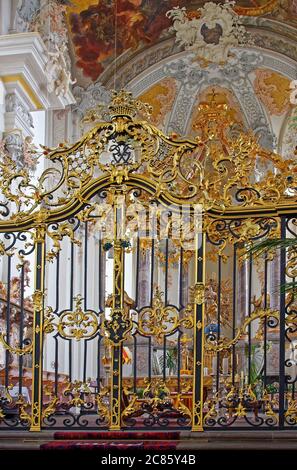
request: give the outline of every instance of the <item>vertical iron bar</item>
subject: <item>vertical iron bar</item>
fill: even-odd
[[[249,270],[248,291],[248,314],[249,318],[251,316],[251,312],[252,288],[252,269],[253,265],[252,254],[250,254],[249,261]],[[249,324],[248,327],[248,382],[250,385],[251,375],[251,346],[252,348],[251,339],[251,324]]]
[[[135,334],[133,337],[134,341],[134,345],[133,364],[133,372],[134,378],[133,376],[134,389],[134,393],[136,393],[137,383],[137,339]]]
[[[101,232],[100,235],[99,239],[98,258],[98,308],[99,310],[98,315],[100,326],[99,331],[101,330],[102,316],[100,313],[104,312],[104,308],[102,308],[102,271],[102,245]],[[100,389],[101,363],[101,337],[100,332],[98,336],[97,351],[97,392],[100,393]]]
[[[31,424],[30,431],[40,431],[42,422],[42,381],[43,359],[43,332],[44,310],[44,279],[45,257],[45,245],[46,227],[43,225],[38,225],[35,230],[35,276],[34,283],[33,306],[34,310],[33,317],[33,341],[32,364],[32,397],[31,420]]]
[[[102,267],[102,242],[101,237],[100,235],[99,244],[99,255],[98,262],[99,260],[98,267],[98,304],[99,312],[103,312],[104,310],[104,308],[102,308],[102,298],[101,300],[102,294],[102,278],[101,280],[102,275],[101,271]]]
[[[56,300],[55,313],[59,315],[59,311],[60,289],[60,252],[57,253],[56,262],[56,278],[55,282],[56,288]],[[54,335],[55,347],[55,362],[54,366],[55,380],[55,394],[57,397],[58,391],[58,364],[59,348],[58,337]],[[70,374],[69,379],[71,382],[71,376]]]
[[[58,391],[58,340],[57,336],[54,336],[55,346],[55,373],[55,394],[57,397]],[[71,379],[69,376],[69,380],[71,383]]]
[[[22,349],[23,345],[23,341],[24,319],[24,266],[22,263],[21,270],[21,277],[20,298],[20,308],[19,312],[20,316],[20,321],[19,340],[19,344]],[[19,357],[19,394],[22,394],[22,390],[23,370],[23,357],[21,354]]]
[[[86,382],[87,364],[87,356],[88,350],[87,345],[88,347],[88,341],[84,341],[84,352],[83,369],[83,382]]]
[[[58,313],[59,311],[59,301],[60,293],[59,295],[60,289],[60,252],[57,253],[56,262],[56,303],[55,312]]]
[[[11,255],[6,255],[8,256],[7,265],[8,263],[7,270],[7,296],[6,317],[6,340],[8,345],[10,345],[10,303],[11,293],[10,295],[11,287]],[[7,388],[9,385],[9,352],[6,348],[5,357],[5,387]]]
[[[181,245],[180,249],[180,253],[179,274],[179,307],[180,309],[183,308],[183,248]]]
[[[177,390],[179,394],[181,389],[180,385],[181,371],[181,338],[183,333],[180,331],[178,331],[178,335],[177,350]]]
[[[71,244],[70,263],[70,304],[70,310],[74,309],[73,308],[73,304],[74,286],[74,244],[71,240]]]
[[[139,237],[137,237],[136,252],[136,270],[135,289],[135,308],[139,307],[138,306],[139,290],[139,278],[140,260],[140,242]],[[139,306],[142,307],[142,306],[143,305]]]
[[[164,334],[163,341],[163,379],[165,382],[166,378],[166,337]]]
[[[150,306],[152,306],[153,297],[154,293],[153,294],[154,282],[154,260],[155,262],[154,255],[154,245],[155,241],[153,237],[152,239],[151,256],[151,277],[150,294]]]
[[[205,268],[205,233],[199,233],[196,235],[195,260],[195,286],[194,325],[193,329],[194,335],[193,349],[194,347],[193,362],[193,370],[194,374],[193,381],[192,420],[192,431],[203,431],[203,367],[204,345],[204,310]]]
[[[266,388],[267,380],[267,323],[265,318],[264,321],[264,339],[263,337],[264,343],[264,362],[263,366],[264,376],[264,382],[263,380],[264,389]],[[266,254],[265,253],[264,266],[264,309],[267,309],[267,291],[268,271],[268,262]]]
[[[88,293],[88,223],[86,220],[85,224],[84,241],[84,309],[86,312],[88,303],[87,297]],[[86,382],[87,374],[87,363],[88,345],[88,341],[84,341],[83,364],[83,382]]]
[[[113,281],[113,303],[112,307],[111,320],[109,323],[109,333],[114,338],[112,342],[111,386],[111,392],[110,415],[111,416],[110,425],[110,430],[120,430],[121,426],[122,390],[122,341],[126,330],[122,330],[119,337],[112,325],[116,322],[118,325],[124,318],[124,250],[121,241],[121,235],[118,231],[118,227],[123,223],[121,210],[115,202],[114,207],[114,258]]]
[[[71,240],[70,266],[70,297],[69,301],[70,305],[69,309],[73,311],[74,283],[74,244]],[[69,377],[70,383],[72,380],[72,339],[69,339],[69,348],[68,352],[69,368]]]
[[[237,247],[235,243],[234,245],[233,260],[233,300],[232,298],[233,306],[232,328],[232,339],[234,339],[236,332],[236,312],[237,286],[236,282],[237,254]],[[232,350],[232,383],[234,386],[235,380],[235,376],[237,372],[236,351],[236,347],[237,346],[233,345]]]
[[[284,405],[285,393],[285,326],[286,304],[286,297],[285,290],[281,288],[280,293],[280,338],[279,361],[279,381],[280,379],[279,388],[279,427],[282,428],[284,427],[284,417],[285,409]],[[280,254],[280,286],[284,285],[286,281],[286,249],[281,247]],[[286,217],[282,215],[281,220],[281,238],[282,240],[286,238]]]
[[[99,334],[98,338],[97,349],[97,390],[99,394],[100,392],[100,383],[101,369],[100,364],[101,366],[101,337]]]
[[[148,373],[149,383],[151,380],[151,364],[152,360],[151,359],[152,347],[151,340],[151,336],[149,336],[148,339]]]
[[[217,335],[218,341],[220,340],[221,332],[221,257],[219,254],[218,259],[218,290],[217,288],[218,294],[218,309],[217,316],[218,330]],[[217,360],[216,381],[216,389],[217,393],[219,391],[220,377],[220,354],[221,353],[217,352]]]
[[[169,262],[168,258],[169,252],[169,241],[167,237],[165,243],[166,243],[165,258],[165,299],[164,297],[165,306],[169,305],[168,304],[168,276]]]
[[[84,245],[84,309],[87,310],[87,303],[88,283],[88,223],[86,220],[85,225]]]

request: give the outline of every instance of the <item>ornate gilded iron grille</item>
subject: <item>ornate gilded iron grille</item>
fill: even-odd
[[[0,330],[0,357],[1,397],[0,401],[1,413],[1,427],[27,429],[30,424],[30,406],[27,384],[31,382],[33,339],[33,288],[30,284],[30,272],[33,266],[35,245],[32,230],[16,232],[6,232],[1,238],[1,262],[2,280],[0,284],[0,303],[1,307]]]
[[[152,234],[152,213],[145,209],[141,227],[131,236],[132,220],[132,209],[139,208],[140,201],[150,203],[150,195],[145,191],[123,185],[101,191],[86,205],[85,209],[67,221],[72,236],[57,247],[56,242],[63,227],[58,222],[47,227],[45,285],[49,285],[45,300],[45,335],[43,371],[47,371],[43,383],[43,405],[42,420],[43,426],[51,428],[101,427],[148,428],[179,428],[190,427],[192,423],[193,383],[194,368],[193,361],[193,336],[195,301],[188,288],[195,280],[196,249],[191,240],[182,246],[175,238],[161,238],[161,220],[159,210],[167,220],[166,229],[172,230],[172,212],[155,202],[154,207],[156,232]],[[120,400],[115,411],[111,406],[118,392]],[[109,226],[115,233],[114,239],[107,236]],[[128,223],[124,228],[121,223],[123,215]],[[107,202],[111,198],[113,202],[109,208]],[[115,277],[111,280],[108,272]],[[113,215],[118,219],[116,225]]]
[[[254,137],[233,126],[228,107],[211,95],[198,109],[195,140],[168,136],[143,120],[150,110],[124,91],[114,95],[110,108],[110,122],[99,123],[77,143],[44,150],[44,156],[53,164],[35,182],[26,170],[19,171],[5,149],[1,149],[0,182],[2,191],[0,228],[1,236],[1,336],[1,383],[0,428],[39,430],[43,428],[164,429],[279,429],[296,426],[296,347],[295,294],[282,292],[280,285],[287,279],[296,277],[294,248],[264,252],[256,257],[249,249],[258,239],[296,237],[296,164],[259,147]]]
[[[268,218],[208,220],[206,257],[207,263],[205,321],[205,347],[206,353],[204,375],[204,427],[219,428],[239,427],[244,429],[249,427],[272,428],[279,426],[279,404],[282,399],[279,389],[282,380],[279,348],[281,342],[279,305],[280,257],[278,252],[256,256],[246,249],[246,244],[280,235],[280,219],[272,217]]]

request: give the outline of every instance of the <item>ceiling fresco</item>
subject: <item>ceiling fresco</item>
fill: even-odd
[[[136,96],[152,105],[153,109],[152,122],[166,131],[182,134],[197,132],[195,125],[197,107],[210,89],[216,89],[217,97],[226,101],[235,121],[253,131],[265,148],[281,150],[284,141],[284,154],[288,155],[291,151],[291,131],[285,123],[293,108],[289,101],[290,82],[297,78],[297,0],[239,0],[230,3],[233,43],[228,32],[228,17],[211,13],[224,9],[228,1],[170,0],[22,0],[18,10],[19,32],[36,31],[40,33],[53,55],[58,55],[64,46],[72,80],[77,82],[71,88],[76,101],[71,110],[78,123],[90,108],[109,101],[111,88],[127,88]],[[167,11],[184,7],[185,26],[174,24],[175,18],[166,16]],[[241,42],[238,33],[240,27],[251,38],[251,42]],[[185,42],[177,41],[180,30]],[[193,40],[187,36],[189,23]],[[57,122],[57,128],[63,124],[60,118]],[[193,42],[197,50],[192,50]]]
[[[200,8],[208,2],[200,1],[178,0],[119,0],[115,1],[107,0],[70,0],[66,2],[61,0],[61,3],[66,4],[67,20],[73,51],[73,62],[81,79],[85,83],[97,80],[101,74],[112,61],[115,56],[119,57],[123,52],[128,51],[135,53],[136,50],[152,45],[167,36],[173,21],[166,17],[166,12],[177,6],[182,7],[187,6],[187,14],[190,19],[197,17]],[[290,22],[294,21],[294,15],[297,23],[297,0],[238,0],[233,7],[236,14],[250,17],[265,16],[277,18]]]
[[[166,0],[161,2],[157,0],[117,0],[116,4],[108,0],[101,0],[97,1],[87,0],[83,1],[78,0],[72,2],[72,6],[67,7],[67,17],[76,56],[76,66],[82,69],[84,75],[95,81],[104,69],[109,60],[129,49],[136,50],[140,44],[151,44],[158,40],[163,31],[171,25],[171,21],[166,16],[166,11],[178,5],[182,6],[188,2],[184,0]]]

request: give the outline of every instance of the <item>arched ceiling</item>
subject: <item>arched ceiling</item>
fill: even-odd
[[[73,71],[80,85],[84,86],[99,79],[103,83],[108,83],[114,77],[114,57],[118,57],[118,65],[128,62],[144,50],[150,49],[157,44],[162,44],[169,38],[173,38],[174,34],[170,29],[172,22],[166,15],[167,11],[177,6],[186,6],[188,13],[195,12],[207,3],[203,1],[175,0],[73,0],[65,2],[63,0],[59,3],[67,3],[66,13],[73,67]],[[285,48],[284,42],[295,41],[296,35],[294,29],[297,25],[297,0],[237,0],[233,8],[241,17],[242,22],[253,32],[257,45],[261,47],[276,50],[297,60],[297,48]],[[271,33],[275,37],[272,42]],[[278,45],[274,44],[278,38]],[[213,3],[225,3],[217,1]]]
[[[204,90],[210,86],[220,90],[225,90],[225,95],[240,112],[242,121],[247,129],[252,129],[265,147],[281,150],[280,135],[285,132],[283,128],[287,116],[291,111],[289,101],[289,82],[297,77],[297,1],[275,0],[238,0],[233,8],[240,16],[241,21],[252,38],[251,45],[234,51],[233,57],[224,64],[210,64],[206,67],[194,61],[191,55],[176,42],[171,20],[166,17],[166,12],[177,5],[187,7],[187,11],[192,15],[207,2],[169,0],[164,2],[140,0],[117,0],[117,25],[114,20],[114,5],[106,0],[97,1],[87,0],[85,1],[73,1],[67,12],[68,23],[71,37],[74,72],[81,87],[76,90],[78,97],[81,90],[89,86],[91,91],[98,83],[109,88],[129,88],[134,94],[149,102],[154,108],[153,118],[157,124],[169,132],[173,131],[182,134],[193,134],[192,121],[195,109]],[[93,39],[94,50],[98,45],[98,52],[88,50]],[[118,60],[113,60],[116,53]]]
[[[297,78],[297,0],[237,0],[232,7],[250,37],[249,41],[240,47],[234,47],[224,63],[200,63],[187,48],[177,42],[172,20],[165,15],[167,11],[177,6],[186,6],[188,18],[200,18],[207,2],[201,1],[171,0],[49,0],[60,6],[56,14],[64,14],[68,35],[68,47],[72,65],[72,76],[78,81],[72,90],[78,102],[73,108],[81,117],[90,108],[99,103],[106,103],[109,99],[109,90],[113,88],[126,88],[152,105],[154,109],[152,118],[156,124],[169,132],[184,134],[194,134],[193,124],[196,106],[211,86],[226,101],[247,129],[252,129],[265,147],[272,148],[289,156],[292,146],[292,132],[289,128],[289,118],[293,108],[289,101],[290,81]],[[30,4],[39,0],[23,1],[23,10]],[[54,13],[50,20],[52,27],[55,22]],[[214,1],[219,5],[225,2]]]

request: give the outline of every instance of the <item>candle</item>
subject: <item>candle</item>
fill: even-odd
[[[244,373],[242,369],[241,373],[240,382],[240,386],[243,387],[244,381]]]
[[[229,362],[227,357],[225,358],[223,358],[223,373],[224,375],[228,375],[228,364],[229,366],[228,362]]]
[[[208,368],[206,367],[204,367],[204,376],[208,376]]]
[[[215,374],[217,373],[217,357],[213,357],[212,362],[212,373]]]

